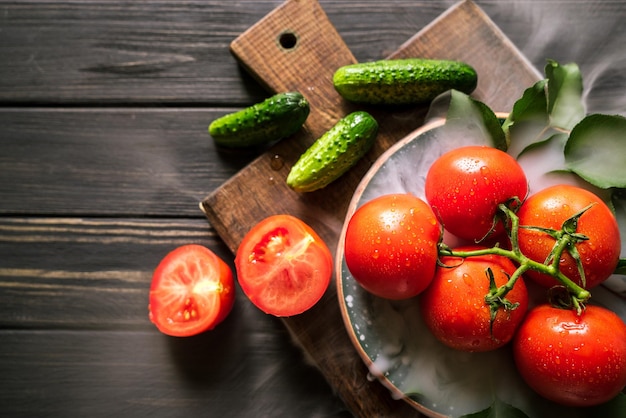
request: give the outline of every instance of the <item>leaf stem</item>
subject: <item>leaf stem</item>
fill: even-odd
[[[533,270],[553,277],[565,287],[570,295],[572,306],[580,313],[591,296],[590,292],[577,284],[560,271],[559,262],[564,251],[571,251],[575,244],[586,237],[563,230],[550,234],[555,238],[556,242],[547,260],[543,263],[532,260],[522,253],[519,246],[518,232],[520,227],[518,215],[505,204],[500,204],[499,208],[506,216],[511,225],[507,230],[511,244],[511,249],[502,248],[497,245],[489,248],[465,251],[454,250],[445,244],[439,243],[439,255],[464,258],[488,255],[495,255],[505,257],[513,261],[518,267],[505,284],[490,291],[485,297],[488,304],[497,300],[503,301],[507,293],[512,290],[517,280],[528,270]],[[574,215],[579,217],[581,213]]]

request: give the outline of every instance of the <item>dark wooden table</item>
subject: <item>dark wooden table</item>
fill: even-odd
[[[188,340],[161,335],[147,318],[147,297],[152,271],[160,259],[176,245],[202,243],[232,264],[232,255],[200,210],[197,203],[254,159],[255,155],[225,155],[217,152],[206,130],[212,119],[261,100],[268,95],[237,63],[227,49],[231,41],[282,3],[278,0],[256,1],[10,1],[0,0],[0,417],[141,417],[205,416],[216,417],[349,417],[353,413],[299,349],[279,320],[261,313],[239,292],[233,314],[214,331]],[[626,114],[626,3],[620,0],[573,2],[538,1],[476,1],[540,72],[547,58],[578,63],[583,71],[589,112]],[[359,61],[383,58],[455,3],[451,1],[375,1],[319,0],[327,15]]]

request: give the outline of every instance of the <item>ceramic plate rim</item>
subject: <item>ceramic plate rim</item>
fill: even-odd
[[[394,154],[407,144],[415,140],[429,131],[442,127],[445,123],[445,119],[437,119],[423,125],[394,144],[378,157],[359,183],[350,201],[342,227],[338,242],[335,259],[336,287],[342,319],[350,340],[356,351],[371,373],[373,362],[360,343],[353,329],[346,303],[343,288],[343,249],[345,241],[345,235],[348,221],[357,208],[361,197],[372,178],[383,164]],[[418,411],[433,418],[448,418],[448,416],[441,414],[422,405],[402,392],[383,374],[377,374],[373,377],[389,390],[394,399],[401,399]]]

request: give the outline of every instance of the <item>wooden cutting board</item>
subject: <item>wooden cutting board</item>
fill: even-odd
[[[344,101],[334,90],[331,77],[338,67],[357,62],[316,0],[288,0],[242,34],[231,43],[231,52],[248,71],[272,93],[298,90],[309,100],[311,111],[303,129],[295,135],[280,142],[263,154],[201,202],[201,208],[212,225],[234,253],[244,235],[255,223],[272,214],[287,213],[297,216],[309,224],[323,237],[334,253],[350,199],[361,178],[377,157],[391,145],[422,125],[428,107],[420,106],[401,109],[379,109],[353,105]],[[524,89],[542,77],[478,6],[470,1],[462,1],[448,10],[402,45],[389,58],[419,57],[462,60],[474,66],[479,76],[478,86],[473,95],[496,111],[509,111]],[[367,370],[350,342],[340,314],[335,286],[331,285],[322,300],[311,310],[295,317],[282,319],[294,340],[303,350],[308,360],[322,372],[330,384],[355,415],[363,417],[416,416],[416,412],[407,403],[394,400],[381,384],[368,380]],[[285,180],[290,168],[309,145],[345,115],[356,109],[368,110],[377,118],[380,128],[377,143],[365,158],[339,180],[320,191],[304,194],[297,193],[286,187]]]

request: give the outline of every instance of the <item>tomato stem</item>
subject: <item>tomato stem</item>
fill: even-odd
[[[496,255],[505,257],[513,261],[519,266],[504,285],[496,288],[492,288],[485,298],[488,305],[492,306],[495,301],[500,301],[500,306],[507,305],[502,303],[507,293],[512,290],[517,280],[528,270],[534,270],[551,276],[563,285],[571,297],[571,306],[580,314],[584,308],[584,304],[590,299],[592,293],[577,284],[560,271],[559,261],[563,252],[567,251],[579,262],[580,258],[575,248],[575,244],[588,238],[575,232],[578,219],[587,208],[573,216],[564,223],[562,229],[557,231],[551,230],[544,230],[556,240],[554,247],[544,263],[534,261],[523,254],[519,247],[518,232],[520,227],[518,215],[505,204],[500,204],[499,208],[506,216],[511,225],[507,229],[511,244],[511,249],[506,249],[496,245],[494,247],[467,251],[454,250],[441,242],[439,246],[439,255],[464,258],[487,255]],[[584,274],[579,264],[579,273],[584,284]]]

